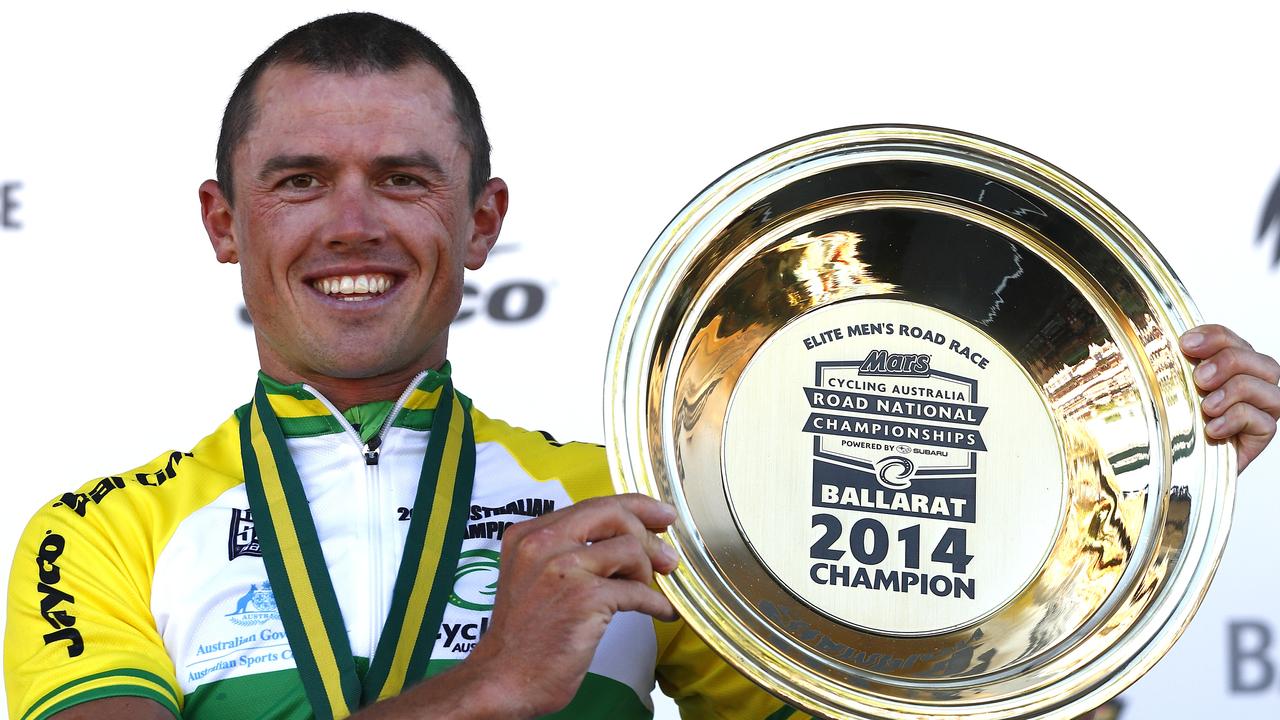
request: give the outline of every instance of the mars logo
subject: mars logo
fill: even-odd
[[[22,183],[15,181],[0,181],[0,230],[21,230],[22,225],[17,216],[17,212],[21,205],[18,199],[18,194],[22,187]]]
[[[1259,223],[1255,241],[1258,244],[1270,243],[1272,247],[1272,253],[1271,264],[1273,268],[1280,266],[1280,177],[1278,177],[1271,189]]]
[[[974,523],[977,454],[987,449],[979,428],[989,409],[977,404],[978,380],[932,369],[931,355],[891,353],[874,348],[860,361],[816,362],[814,386],[803,388],[810,411],[803,430],[813,435],[813,506]]]
[[[880,348],[869,353],[860,364],[857,374],[865,376],[893,376],[928,377],[930,373],[931,356],[926,354],[914,354],[890,353]]]

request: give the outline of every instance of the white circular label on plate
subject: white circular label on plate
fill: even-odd
[[[1010,602],[1041,570],[1060,529],[1066,495],[1064,453],[1042,394],[1009,354],[973,325],[936,308],[896,299],[864,298],[817,308],[789,322],[760,347],[738,380],[727,414],[723,450],[726,491],[737,527],[762,563],[797,599],[843,623],[884,634],[938,634],[974,623]]]

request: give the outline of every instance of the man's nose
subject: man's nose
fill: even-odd
[[[364,182],[341,182],[331,196],[330,213],[324,235],[324,243],[332,249],[351,248],[372,243],[379,243],[385,239],[386,229],[379,211],[376,194]]]

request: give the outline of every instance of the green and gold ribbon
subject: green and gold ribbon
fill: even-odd
[[[440,388],[401,563],[395,580],[390,611],[363,684],[359,678],[344,623],[300,477],[288,451],[279,421],[260,380],[247,418],[241,424],[241,450],[248,497],[265,564],[288,640],[315,716],[320,720],[341,720],[363,706],[398,694],[406,687],[424,678],[457,566],[474,479],[475,445],[471,420],[447,378]]]

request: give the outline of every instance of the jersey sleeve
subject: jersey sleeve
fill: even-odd
[[[150,590],[154,556],[146,518],[121,513],[103,514],[94,493],[123,492],[124,480],[108,477],[46,505],[36,514],[21,536],[10,576],[4,651],[4,669],[9,715],[13,720],[39,720],[86,701],[115,696],[135,696],[153,699],[178,717],[180,696],[174,671],[150,610]],[[116,502],[122,511],[128,503]]]
[[[810,716],[792,708],[750,681],[720,657],[682,620],[671,623],[655,622],[658,639],[657,681],[661,689],[676,702],[684,720],[809,720]]]

